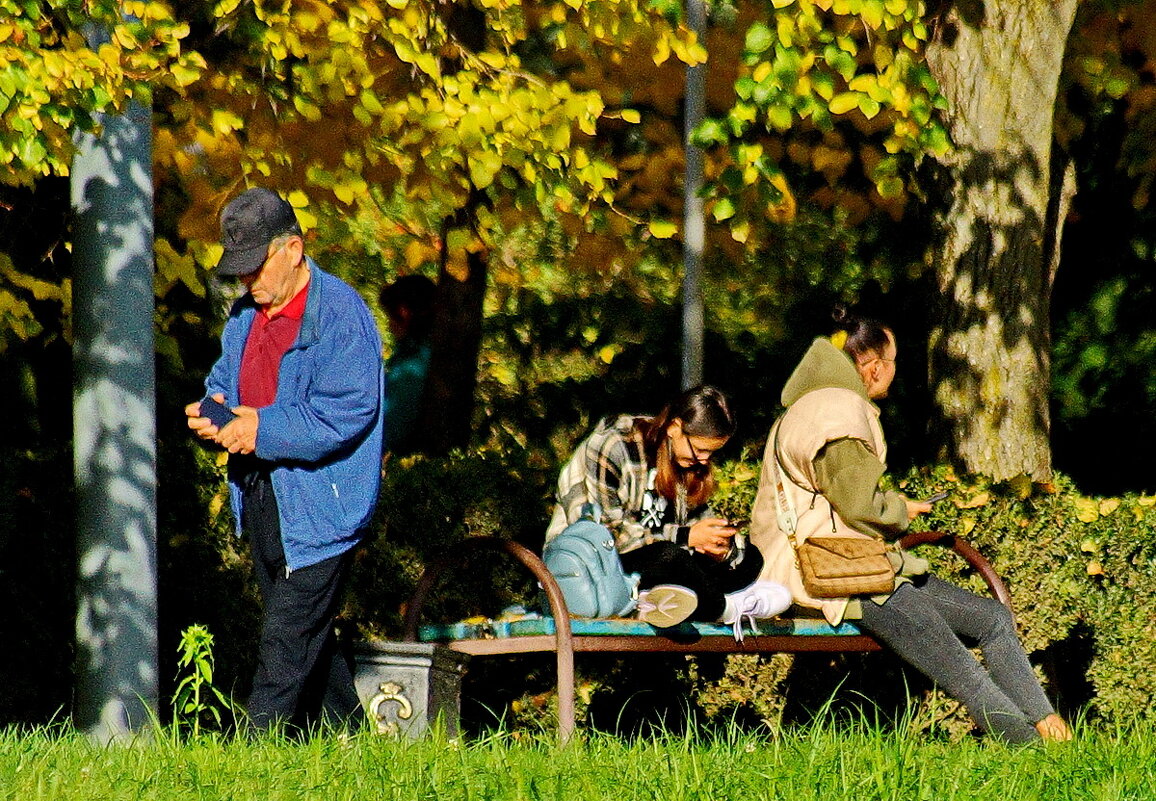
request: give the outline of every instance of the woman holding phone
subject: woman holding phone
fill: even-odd
[[[756,548],[746,547],[740,560],[733,549],[736,527],[713,512],[708,503],[715,487],[711,463],[715,453],[726,444],[735,431],[735,420],[727,396],[712,386],[699,386],[681,393],[652,417],[625,415],[603,421],[589,437],[580,444],[559,476],[555,509],[546,536],[547,543],[582,517],[585,509],[599,508],[602,522],[613,535],[624,571],[640,575],[639,617],[657,626],[672,626],[687,620],[732,623],[740,640],[742,619],[772,617],[790,605],[790,593],[780,584],[756,581],[764,561]]]
[[[965,705],[976,724],[1010,742],[1071,739],[1070,729],[1048,701],[1018,639],[1009,610],[993,599],[982,597],[928,574],[926,562],[897,551],[888,554],[896,574],[891,591],[871,596],[815,597],[805,589],[794,550],[810,537],[897,538],[915,517],[931,510],[930,499],[918,501],[878,488],[886,463],[886,446],[875,401],[886,396],[896,373],[897,345],[893,330],[875,320],[857,318],[838,308],[834,317],[839,328],[831,338],[816,339],[786,383],[782,393],[783,412],[769,435],[751,525],[752,542],[766,555],[763,576],[790,586],[796,605],[821,611],[832,625],[851,619]],[[981,665],[967,648],[977,643],[985,657]],[[794,507],[793,519],[781,510]]]

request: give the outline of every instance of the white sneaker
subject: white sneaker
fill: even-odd
[[[726,605],[721,621],[733,625],[734,638],[738,643],[743,641],[742,623],[744,618],[750,622],[752,632],[758,633],[755,623],[755,618],[770,618],[786,610],[792,603],[791,593],[786,587],[778,583],[769,581],[757,581],[743,589],[725,596]]]
[[[682,585],[665,584],[655,586],[640,593],[638,604],[639,620],[660,628],[673,627],[683,622],[697,609],[698,601],[696,593]]]

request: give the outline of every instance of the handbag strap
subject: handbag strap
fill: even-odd
[[[778,440],[779,430],[786,413],[775,423],[772,432],[772,463],[773,477],[776,493],[776,509],[777,521],[794,553],[796,566],[799,567],[799,547],[796,539],[798,518],[796,508],[784,485],[784,475],[787,469],[782,464],[779,454]]]

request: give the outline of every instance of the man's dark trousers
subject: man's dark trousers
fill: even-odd
[[[258,652],[258,664],[248,705],[251,726],[262,730],[279,723],[308,726],[322,718],[339,725],[355,725],[360,707],[348,661],[338,648],[333,625],[351,552],[287,573],[281,537],[278,509],[268,469],[258,466],[248,470],[242,482],[243,500],[243,528],[251,543],[257,581],[265,608]]]

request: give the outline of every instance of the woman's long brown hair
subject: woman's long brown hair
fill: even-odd
[[[685,391],[669,403],[656,415],[648,420],[644,418],[635,419],[635,427],[642,435],[647,463],[657,469],[655,488],[661,496],[674,500],[680,483],[686,490],[688,507],[692,509],[705,504],[713,493],[716,487],[710,462],[688,468],[680,466],[674,459],[672,445],[667,435],[667,428],[675,420],[681,420],[683,433],[688,436],[730,439],[736,428],[736,422],[727,397],[717,387],[701,385]]]

